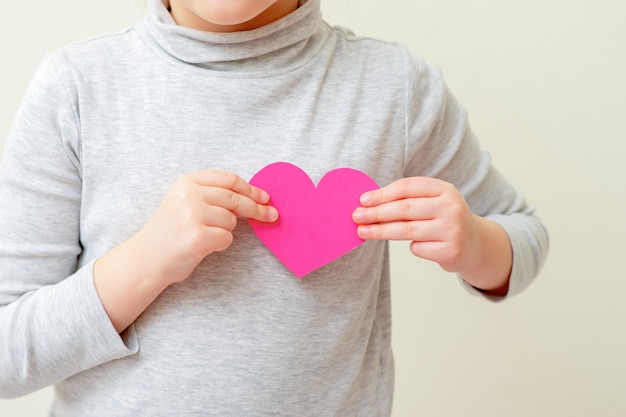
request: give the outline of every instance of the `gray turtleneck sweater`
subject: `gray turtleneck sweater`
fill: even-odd
[[[352,167],[368,173],[380,186],[406,176],[433,176],[456,184],[474,212],[500,223],[510,236],[514,257],[509,296],[528,286],[542,265],[547,248],[547,232],[520,195],[492,168],[488,155],[480,151],[462,109],[446,89],[439,71],[397,44],[362,38],[322,22],[318,0],[310,0],[291,15],[258,30],[227,34],[204,33],[176,26],[160,0],[151,0],[148,15],[128,30],[77,43],[49,54],[37,72],[12,127],[0,171],[0,397],[15,397],[55,384],[51,416],[388,416],[391,408],[393,387],[388,251],[386,242],[371,241],[301,280],[296,278],[264,247],[244,221],[236,227],[234,244],[227,251],[210,255],[187,281],[170,287],[121,336],[113,329],[94,289],[92,262],[142,228],[178,175],[214,167],[235,172],[246,179],[271,162],[287,161],[302,167],[316,183],[324,173],[338,167]]]

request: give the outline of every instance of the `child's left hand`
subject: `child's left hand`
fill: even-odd
[[[423,177],[412,177],[396,181],[383,188],[365,193],[361,197],[362,207],[355,210],[353,218],[358,225],[358,235],[365,240],[403,240],[412,241],[410,248],[414,255],[439,263],[447,271],[457,272],[474,258],[473,253],[477,247],[479,230],[477,216],[471,212],[459,191],[451,184],[438,179]]]
[[[356,209],[353,214],[353,219],[358,225],[358,235],[365,240],[404,240],[411,241],[410,250],[416,256],[436,262],[446,271],[457,273],[465,277],[480,277],[474,284],[483,289],[489,290],[507,285],[511,264],[511,252],[508,237],[500,226],[473,213],[468,206],[464,198],[454,185],[438,179],[423,177],[412,177],[398,180],[380,189],[364,193],[361,197],[362,207]]]

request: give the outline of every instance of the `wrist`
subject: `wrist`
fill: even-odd
[[[151,241],[142,237],[141,232],[122,244],[118,248],[120,251],[120,263],[128,275],[128,278],[136,284],[144,287],[162,291],[173,283],[161,263],[163,257],[158,254]]]
[[[476,215],[477,233],[477,238],[474,245],[475,250],[472,257],[471,265],[464,269],[458,272],[464,280],[477,289],[494,294],[507,295],[509,280],[511,272],[513,255],[509,237],[505,230],[498,224],[492,221]]]
[[[102,304],[114,327],[120,332],[127,328],[168,286],[163,280],[156,279],[147,271],[142,268],[141,256],[137,252],[131,241],[127,241],[109,251],[95,262],[93,271],[94,283]]]

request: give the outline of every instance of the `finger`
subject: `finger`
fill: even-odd
[[[382,223],[405,220],[405,221],[420,220],[432,220],[437,216],[438,210],[438,198],[412,198],[398,200],[372,207],[360,207],[355,210],[353,214],[353,219],[356,224],[365,224]]]
[[[421,258],[436,262],[441,264],[445,259],[446,255],[449,251],[447,246],[444,242],[434,241],[428,242],[412,241],[410,245],[410,250],[412,254]]]
[[[269,202],[270,198],[269,194],[263,190],[251,185],[236,174],[228,171],[212,170],[204,170],[191,174],[194,181],[200,185],[210,187],[216,187],[230,190],[236,193],[243,195],[260,204],[266,204]]]
[[[230,247],[233,242],[234,237],[230,230],[218,227],[206,227],[204,235],[204,239],[202,239],[200,244],[202,247],[201,249],[203,253],[208,254],[225,250]]]
[[[215,206],[221,207],[231,212],[238,217],[249,218],[265,222],[274,222],[278,217],[278,211],[273,207],[258,203],[249,197],[227,189],[216,187],[203,187],[204,196],[203,199],[207,204]]]
[[[362,195],[360,201],[364,207],[371,207],[396,200],[419,197],[436,197],[442,194],[445,187],[445,182],[437,179],[426,177],[412,177],[405,178],[395,181],[388,185],[379,189],[367,192]]]
[[[398,222],[394,222],[378,224],[362,225],[358,226],[357,232],[360,238],[366,240],[384,240],[429,242],[430,241],[441,241],[442,237],[441,233],[436,221],[426,220],[417,220],[419,221]]]
[[[229,231],[233,231],[237,224],[237,216],[231,211],[222,207],[210,205],[203,210],[203,217],[201,220],[206,227],[219,228]]]

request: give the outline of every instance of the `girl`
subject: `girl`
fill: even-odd
[[[494,300],[509,297],[524,289],[538,273],[547,252],[547,232],[522,197],[495,171],[470,130],[465,113],[446,88],[440,72],[400,45],[356,36],[322,21],[319,0],[149,0],[149,12],[139,23],[122,32],[77,43],[47,55],[34,78],[12,128],[0,171],[0,392],[3,397],[15,397],[55,384],[54,416],[201,416],[214,415],[263,416],[390,415],[393,381],[387,240],[410,240],[412,253],[459,275],[469,290]],[[244,218],[272,224],[280,217],[267,192],[247,183],[256,172],[275,161],[288,161],[303,168],[315,182],[335,167],[353,167],[368,174],[384,187],[364,194],[352,217],[365,244],[298,281],[259,241]]]

